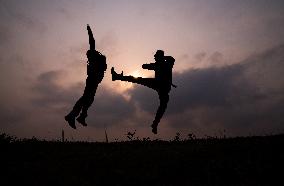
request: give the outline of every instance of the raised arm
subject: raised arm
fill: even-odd
[[[87,23],[87,27],[89,38],[90,51],[91,50],[95,50],[95,40],[93,34],[89,25]]]
[[[147,64],[143,64],[142,67],[143,69],[154,70],[156,69],[156,64],[154,63],[151,63]]]

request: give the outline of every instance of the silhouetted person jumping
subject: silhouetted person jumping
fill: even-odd
[[[88,59],[87,66],[87,74],[86,85],[84,91],[83,96],[77,101],[72,110],[69,114],[65,116],[65,119],[72,128],[76,129],[75,123],[75,119],[77,117],[77,118],[76,120],[84,126],[88,126],[87,125],[85,120],[88,115],[87,114],[88,108],[90,107],[94,100],[94,98],[98,85],[102,80],[104,76],[104,74],[107,68],[106,59],[106,57],[99,52],[95,50],[95,40],[93,36],[93,34],[88,24],[87,27],[89,38],[89,42],[90,48],[87,52],[86,54]],[[80,116],[78,117],[76,116],[80,114]]]
[[[154,70],[155,72],[155,78],[147,78],[128,76],[123,76],[123,71],[121,74],[117,74],[114,69],[113,66],[111,70],[112,75],[112,79],[113,81],[117,80],[126,81],[143,85],[153,89],[158,92],[160,103],[158,110],[157,110],[155,118],[152,125],[151,125],[153,134],[157,134],[157,127],[167,107],[167,104],[169,100],[169,93],[171,89],[171,86],[176,87],[176,86],[172,84],[172,70],[175,60],[172,56],[164,56],[164,51],[158,49],[155,55],[154,54],[155,62],[156,63],[144,64],[142,66],[143,69]]]

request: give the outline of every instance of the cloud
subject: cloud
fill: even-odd
[[[36,83],[33,89],[37,94],[37,95],[32,102],[35,106],[49,108],[50,112],[54,114],[61,115],[62,119],[72,108],[76,102],[80,97],[83,93],[84,87],[84,83],[78,83],[70,86],[66,88],[64,88],[58,84],[59,79],[64,77],[66,72],[62,71],[49,71],[39,75]],[[126,120],[132,117],[135,112],[135,109],[133,105],[129,104],[127,100],[123,96],[104,87],[101,87],[100,84],[97,90],[94,102],[93,103],[89,110],[89,116],[86,121],[92,126],[98,127],[109,126],[116,124],[122,123]]]
[[[284,44],[257,55],[248,58],[244,61],[238,64],[219,67],[210,67],[202,69],[188,70],[181,73],[177,73],[173,75],[173,82],[178,85],[178,89],[173,89],[171,93],[170,100],[165,116],[165,120],[174,128],[182,130],[187,128],[195,131],[199,134],[210,134],[225,129],[229,134],[234,135],[265,134],[272,132],[278,132],[284,129],[283,125],[284,121],[283,117],[284,113],[283,107],[284,103],[284,80],[283,76],[284,70]],[[154,100],[158,101],[156,93],[140,86],[134,86],[136,87],[128,92],[131,96],[131,101],[136,103],[143,110],[150,113],[155,113],[156,106]]]
[[[26,126],[26,122],[30,117],[31,111],[34,109],[28,103],[31,95],[30,86],[33,82],[33,69],[38,65],[31,65],[31,62],[24,57],[18,54],[2,56],[0,63],[0,84],[1,88],[0,97],[1,104],[0,109],[0,120],[1,130],[5,131],[9,131],[13,130],[13,133],[21,128]]]
[[[63,77],[66,72],[58,70],[59,71],[51,71],[45,72],[41,74],[37,77],[37,81],[33,88],[33,89],[37,94],[37,95],[33,100],[33,104],[40,106],[49,107],[56,107],[59,105],[65,106],[73,100],[74,98],[79,96],[79,90],[83,89],[83,85],[82,84],[78,84],[74,85],[67,89],[63,88],[58,84],[58,80]]]
[[[0,24],[0,46],[4,46],[4,44],[8,43],[10,39],[11,36],[10,31],[8,27]]]
[[[1,127],[2,129],[8,127],[10,124],[10,126],[14,126],[15,124],[19,123],[24,120],[26,119],[27,114],[23,108],[20,108],[13,105],[9,105],[8,103],[3,103],[2,101],[2,104],[0,106],[0,110],[1,116],[0,114]]]
[[[192,132],[200,136],[206,135],[213,135],[225,129],[228,135],[266,134],[283,131],[284,82],[283,75],[284,46],[279,46],[250,57],[238,64],[223,66],[213,66],[201,69],[188,70],[173,74],[173,83],[179,86],[171,91],[168,108],[161,122],[161,129],[170,126],[171,131]],[[31,71],[29,62],[20,57],[14,57],[2,64],[2,83],[1,99],[0,116],[3,129],[11,131],[14,125],[13,133],[27,136],[36,135],[48,135],[44,129],[56,132],[63,127],[67,127],[64,117],[71,109],[84,90],[84,82],[62,84],[70,72],[62,70],[53,70],[40,73],[31,82]],[[105,126],[114,131],[112,135],[117,136],[122,135],[124,130],[136,128],[143,131],[143,135],[150,135],[149,126],[154,118],[159,102],[156,92],[146,87],[136,85],[126,93],[131,96],[129,101],[122,95],[100,84],[94,102],[89,111],[89,115],[87,119],[90,129],[99,130],[93,134],[98,134]],[[26,128],[25,132],[19,130],[24,127]],[[88,132],[83,132],[82,136]]]
[[[38,18],[30,14],[32,13],[27,11],[24,9],[29,7],[28,6],[29,3],[25,3],[21,5],[24,7],[26,7],[22,9],[18,7],[15,8],[15,7],[14,3],[21,4],[21,2],[1,2],[1,6],[3,7],[2,12],[0,12],[1,17],[0,20],[1,20],[7,25],[14,25],[10,23],[14,23],[17,27],[20,25],[24,28],[35,31],[36,32],[41,34],[46,32],[45,31],[47,30],[47,26]],[[22,28],[18,28],[16,29],[20,29]]]
[[[214,64],[218,64],[223,62],[223,54],[219,52],[215,52],[209,57],[209,61]]]
[[[98,41],[97,46],[99,51],[103,51],[104,55],[105,55],[109,58],[113,58],[120,54],[119,47],[120,49],[120,44],[118,40],[118,36],[117,36],[115,31],[110,31],[103,35],[103,37]],[[96,28],[94,28],[93,31],[94,33],[96,30]]]
[[[111,89],[106,89],[108,88],[101,87],[97,92],[93,105],[90,109],[89,120],[91,125],[98,126],[98,127],[106,125],[106,126],[110,126],[114,125],[123,126],[123,124],[132,118],[135,117],[135,113],[136,109],[135,109],[134,105],[130,104],[122,95],[115,92],[112,92]]]
[[[201,61],[206,57],[206,53],[205,52],[202,52],[198,53],[194,56],[197,61]]]

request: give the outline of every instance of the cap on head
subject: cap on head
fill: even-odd
[[[157,57],[164,57],[164,51],[162,50],[157,50],[154,56]]]

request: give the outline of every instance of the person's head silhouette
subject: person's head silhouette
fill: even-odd
[[[162,50],[157,50],[154,56],[155,60],[158,61],[162,61],[164,57],[164,51]]]
[[[88,50],[86,54],[88,59],[91,60],[89,59],[94,59],[95,55],[94,57],[94,51],[90,50]]]

